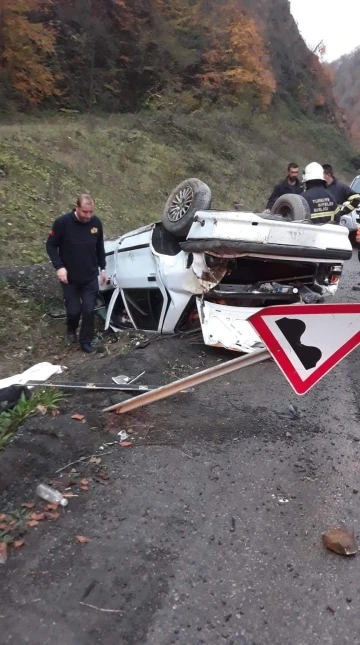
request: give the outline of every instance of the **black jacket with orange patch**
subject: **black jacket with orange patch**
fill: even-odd
[[[69,283],[82,284],[89,282],[97,276],[100,269],[105,269],[106,265],[102,222],[94,215],[89,222],[83,223],[78,220],[74,212],[70,212],[60,217],[55,221],[46,243],[46,250],[55,269],[66,268]]]

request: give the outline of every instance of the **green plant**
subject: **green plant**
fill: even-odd
[[[5,448],[18,428],[25,419],[37,413],[45,414],[47,411],[57,410],[59,404],[64,398],[63,393],[56,390],[37,390],[28,400],[23,393],[17,404],[11,410],[3,411],[0,415],[0,451]]]

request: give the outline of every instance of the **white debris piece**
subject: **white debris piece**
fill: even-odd
[[[63,366],[50,364],[52,363],[44,362],[33,366],[21,374],[18,374],[4,379],[0,379],[0,389],[14,385],[26,385],[28,381],[47,381],[52,376],[56,374],[61,374],[67,368]]]

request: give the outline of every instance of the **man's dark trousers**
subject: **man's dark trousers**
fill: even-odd
[[[89,282],[82,284],[68,283],[70,284],[62,284],[63,291],[67,316],[67,329],[68,333],[75,333],[79,325],[80,315],[82,318],[82,323],[79,338],[80,344],[90,344],[94,336],[94,313],[97,295],[99,289],[97,277]]]

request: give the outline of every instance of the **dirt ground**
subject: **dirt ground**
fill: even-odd
[[[60,490],[69,489],[75,495],[58,518],[42,520],[23,534],[24,546],[10,549],[7,564],[1,566],[0,611],[2,642],[19,645],[130,645],[211,644],[269,645],[273,643],[302,645],[357,643],[360,626],[360,558],[342,558],[323,549],[321,533],[345,522],[359,537],[360,443],[358,392],[360,380],[358,349],[305,397],[296,397],[273,362],[268,361],[126,415],[100,412],[103,407],[126,398],[123,394],[67,392],[58,417],[36,415],[25,423],[10,446],[0,456],[0,513],[5,513],[35,499],[36,484],[52,480]],[[107,345],[108,351],[84,358],[75,350],[66,350],[69,370],[61,379],[109,382],[114,375],[126,374],[132,377],[146,371],[139,382],[154,387],[234,357],[226,351],[206,349],[198,339],[149,337],[150,343],[136,346],[137,338]],[[356,256],[348,265],[337,301],[356,301],[358,294],[350,289],[359,276]],[[120,446],[118,432],[128,430],[130,447]],[[75,412],[85,415],[85,423],[71,418]],[[43,504],[39,499],[32,511],[43,512]],[[90,541],[79,544],[75,536],[85,536]]]

